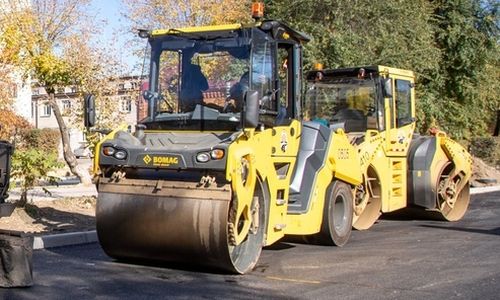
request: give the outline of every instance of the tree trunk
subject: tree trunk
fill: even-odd
[[[20,198],[16,203],[17,206],[21,208],[24,208],[26,206],[28,199],[28,191],[24,186],[21,190],[21,193]]]
[[[76,158],[70,147],[70,139],[68,129],[66,125],[56,100],[54,93],[49,93],[49,103],[53,111],[58,124],[61,136],[62,143],[63,149],[63,156],[67,164],[70,169],[71,173],[78,177],[84,185],[90,185],[92,182],[91,177],[88,171],[79,166]]]
[[[495,131],[494,132],[494,136],[499,136],[500,132],[500,110],[497,110],[497,115]]]

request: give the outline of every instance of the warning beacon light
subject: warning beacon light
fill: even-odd
[[[258,20],[264,17],[264,3],[261,1],[256,0],[258,1],[252,1],[252,18],[256,20]]]

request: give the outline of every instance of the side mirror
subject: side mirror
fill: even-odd
[[[390,78],[385,78],[381,80],[382,84],[382,88],[383,96],[386,98],[390,98],[393,96],[392,89],[392,79]]]
[[[259,104],[258,91],[249,90],[245,92],[244,101],[244,128],[257,128],[259,121],[259,111],[260,113]]]
[[[84,97],[84,123],[86,128],[88,129],[94,126],[95,126],[95,96],[91,94],[86,94]]]
[[[151,100],[151,99],[156,96],[155,95],[154,93],[148,90],[144,90],[142,94],[143,98],[147,101]]]

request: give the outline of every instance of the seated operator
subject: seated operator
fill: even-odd
[[[229,91],[229,96],[226,100],[224,111],[235,112],[241,112],[243,104],[245,92],[249,90],[249,73],[247,70],[240,78],[239,82],[238,82],[231,87]]]
[[[208,90],[209,86],[206,78],[203,74],[200,66],[195,64],[189,63],[184,69],[182,76],[182,87],[180,95],[181,108],[183,112],[190,111],[194,110],[197,104],[203,104],[203,91]]]

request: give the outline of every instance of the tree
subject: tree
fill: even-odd
[[[453,0],[451,1],[436,1],[435,5],[433,22],[436,45],[442,53],[438,69],[436,79],[427,83],[431,88],[433,93],[437,93],[440,99],[434,111],[426,111],[427,115],[435,116],[443,127],[458,137],[469,139],[477,135],[484,135],[495,120],[496,112],[500,106],[500,89],[498,83],[500,76],[498,69],[500,65],[499,38],[499,10],[500,6],[499,2],[465,0]]]
[[[306,45],[305,53],[307,66],[311,67],[316,60],[332,68],[356,65],[384,64],[397,66],[403,68],[410,68],[421,74],[438,66],[436,57],[440,54],[432,47],[433,39],[431,27],[428,23],[432,7],[427,0],[409,1],[388,0],[384,1],[347,1],[331,0],[323,1],[301,0],[287,1],[266,1],[271,18],[280,19],[307,33],[313,37],[312,41]]]
[[[0,110],[0,118],[1,122],[0,131],[0,140],[6,140],[11,142],[15,142],[18,135],[23,135],[23,133],[31,129],[31,124],[23,118],[17,115],[13,112],[9,110]]]
[[[90,18],[85,14],[89,0],[46,0],[34,1],[29,5],[18,8],[18,1],[12,0],[5,0],[5,5],[10,9],[2,11],[1,18],[8,21],[3,23],[0,32],[13,31],[8,36],[22,35],[22,39],[11,38],[12,43],[6,45],[10,56],[10,61],[17,66],[25,70],[25,74],[31,74],[48,93],[47,100],[51,107],[57,121],[61,135],[64,158],[72,173],[78,176],[83,184],[90,184],[91,178],[87,171],[79,167],[75,156],[70,148],[68,128],[55,97],[55,88],[70,85],[77,86],[82,96],[87,92],[93,92],[97,94],[105,94],[107,85],[103,84],[115,70],[118,63],[107,55],[105,50],[94,47],[89,43],[90,37],[96,33],[95,26],[89,23]],[[81,121],[82,111],[72,112],[79,117],[75,120]]]
[[[457,138],[469,138],[475,135],[485,134],[489,123],[493,123],[496,110],[500,107],[499,73],[498,30],[499,20],[498,13],[500,4],[496,1],[455,0],[451,1],[429,1],[425,0],[409,1],[392,0],[354,1],[327,0],[323,1],[303,0],[268,0],[266,4],[270,16],[287,22],[314,37],[312,42],[306,45],[305,58],[306,68],[319,61],[332,68],[343,66],[382,64],[413,70],[417,76],[417,115],[421,132],[425,132],[430,126],[438,125]]]
[[[163,28],[170,28],[235,23],[249,22],[252,19],[249,12],[251,0],[146,0],[142,1],[126,0],[122,0],[126,7],[125,15],[129,20],[135,29],[140,28],[152,29]]]
[[[10,110],[12,105],[13,96],[15,88],[15,77],[19,77],[19,74],[16,74],[13,64],[19,62],[20,45],[21,43],[22,37],[17,29],[17,25],[9,18],[7,16],[8,11],[2,6],[2,13],[0,13],[0,109],[5,110]]]
[[[11,109],[12,105],[13,96],[13,92],[12,92],[15,87],[15,83],[11,76],[11,68],[7,65],[2,63],[0,57],[0,110],[6,110]]]

